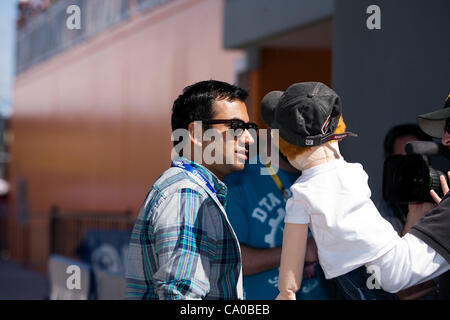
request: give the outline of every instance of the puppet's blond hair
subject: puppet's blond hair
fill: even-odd
[[[290,160],[294,160],[297,156],[305,152],[311,148],[312,147],[300,147],[292,144],[286,141],[280,137],[279,140],[279,149],[282,154]],[[346,126],[343,120],[342,116],[341,115],[336,129],[334,133],[338,134],[340,133],[344,133],[346,129]],[[327,142],[328,143],[334,143],[339,141],[341,140],[334,140]]]

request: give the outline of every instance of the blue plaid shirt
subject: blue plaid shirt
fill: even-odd
[[[151,188],[140,211],[130,239],[126,276],[126,299],[242,299],[242,270],[239,244],[228,220],[217,204],[208,194],[185,170],[172,166],[162,174]],[[200,165],[185,158],[180,158],[202,173],[214,188],[221,204],[225,207],[227,188],[212,172]]]

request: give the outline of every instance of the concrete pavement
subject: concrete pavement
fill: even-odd
[[[0,300],[43,300],[48,299],[49,293],[49,285],[47,276],[37,272],[28,269],[14,262],[0,259]]]

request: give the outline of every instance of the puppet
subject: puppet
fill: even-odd
[[[307,235],[309,226],[316,242],[318,249],[319,262],[327,279],[338,277],[358,268],[365,267],[375,273],[377,284],[387,291],[392,293],[436,277],[450,269],[445,259],[423,241],[409,233],[401,239],[391,225],[381,216],[370,198],[371,194],[368,184],[368,177],[361,164],[346,162],[339,150],[339,140],[356,134],[345,131],[340,98],[332,89],[319,82],[305,82],[291,85],[285,92],[273,91],[266,95],[261,104],[261,111],[263,119],[270,128],[279,129],[279,148],[293,166],[303,173],[290,189],[292,196],[287,202],[278,288],[280,293],[276,299],[295,299],[295,293],[300,287],[304,262]]]

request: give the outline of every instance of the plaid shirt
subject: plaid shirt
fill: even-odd
[[[239,243],[225,215],[216,203],[201,186],[184,170],[172,166],[162,174],[151,188],[140,211],[130,239],[126,277],[126,299],[242,299],[242,270]],[[215,175],[205,168],[185,158],[181,158],[203,174],[214,188],[221,204],[225,207],[227,188]]]

